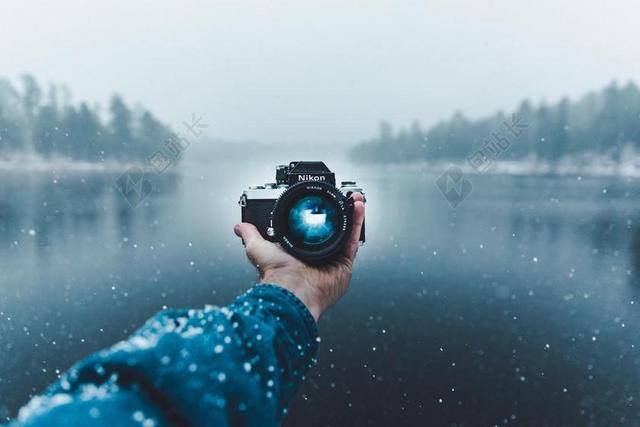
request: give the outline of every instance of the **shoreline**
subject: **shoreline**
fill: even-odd
[[[366,167],[379,167],[390,170],[403,170],[415,172],[425,172],[431,174],[441,174],[445,172],[451,167],[458,167],[466,175],[495,175],[518,176],[554,176],[563,177],[568,176],[601,177],[617,177],[640,178],[640,156],[617,164],[608,159],[594,159],[588,162],[571,160],[565,160],[553,166],[549,162],[526,160],[515,161],[505,160],[496,160],[491,162],[491,166],[481,173],[470,166],[467,160],[430,162],[424,161],[405,163],[365,163]]]
[[[124,162],[111,160],[102,162],[78,161],[60,158],[45,159],[35,156],[25,156],[25,157],[10,159],[0,159],[0,172],[32,173],[30,172],[42,173],[81,172],[100,173],[122,173],[132,167],[136,167],[141,169],[145,172],[154,170],[147,164],[132,162]]]
[[[631,178],[640,178],[640,157],[635,157],[617,164],[607,158],[594,158],[587,161],[583,159],[579,161],[566,159],[553,166],[549,162],[530,160],[494,160],[485,171],[479,172],[472,167],[464,159],[457,162],[451,161],[441,161],[435,162],[421,161],[405,163],[377,163],[373,162],[361,163],[357,166],[364,168],[380,168],[393,171],[408,171],[432,174],[442,174],[451,167],[459,167],[463,174],[472,175],[542,176],[626,177]],[[111,160],[102,162],[76,161],[62,158],[44,159],[36,156],[26,157],[7,159],[0,159],[0,172],[31,173],[59,173],[63,172],[72,173],[122,173],[132,167],[140,168],[144,172],[151,172],[155,171],[147,163],[125,162]],[[353,160],[349,161],[354,164]]]

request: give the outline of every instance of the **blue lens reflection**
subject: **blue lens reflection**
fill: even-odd
[[[325,198],[318,196],[306,196],[297,201],[290,210],[288,217],[290,229],[294,237],[306,244],[316,245],[324,243],[334,235],[337,227],[336,223],[338,214],[336,206]]]

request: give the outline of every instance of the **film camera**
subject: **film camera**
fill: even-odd
[[[283,248],[294,256],[306,262],[319,263],[330,259],[341,252],[351,232],[353,220],[353,200],[350,196],[355,192],[365,193],[354,181],[342,181],[340,187],[336,186],[334,173],[321,161],[295,161],[285,165],[276,166],[276,182],[250,187],[243,191],[240,201],[242,221],[254,224],[263,237],[270,241],[280,243]],[[365,241],[364,224],[360,236],[360,243]]]

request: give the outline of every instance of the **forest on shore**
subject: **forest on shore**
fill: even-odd
[[[500,111],[491,116],[472,121],[461,112],[456,112],[450,119],[442,121],[425,130],[416,120],[408,127],[395,131],[388,122],[381,122],[377,136],[354,147],[350,153],[352,158],[367,162],[401,163],[415,161],[463,160],[485,145],[489,140],[506,136],[505,124],[514,119],[527,126],[518,136],[511,135],[510,146],[498,155],[502,160],[517,160],[530,159],[554,164],[563,159],[588,155],[604,155],[619,163],[625,151],[640,152],[640,89],[631,81],[621,87],[614,81],[602,90],[590,93],[575,102],[565,97],[555,104],[541,102],[538,106],[527,100],[522,101],[516,111],[508,114]]]
[[[70,90],[66,86],[50,84],[45,91],[31,75],[23,75],[19,87],[15,87],[8,79],[0,79],[0,156],[7,157],[17,154],[35,154],[44,158],[62,158],[73,161],[101,162],[107,160],[144,160],[160,147],[172,135],[169,127],[162,123],[149,111],[141,107],[133,108],[127,105],[121,96],[113,95],[105,112],[99,105],[90,105],[85,102],[73,104]]]
[[[562,160],[594,155],[605,156],[618,163],[624,159],[626,153],[640,153],[640,89],[632,81],[621,86],[615,80],[602,90],[590,93],[575,101],[564,98],[553,104],[542,102],[535,106],[529,99],[523,100],[515,111],[507,113],[500,111],[490,116],[473,120],[458,111],[450,118],[425,129],[416,120],[407,128],[394,129],[388,121],[380,123],[378,136],[352,147],[350,156],[360,162],[389,163],[456,161],[468,159],[489,143],[493,143],[510,136],[509,145],[493,155],[499,160],[530,160],[555,164]],[[17,88],[7,79],[0,79],[0,158],[10,158],[18,154],[34,154],[42,158],[61,158],[71,161],[103,162],[108,161],[144,161],[164,144],[171,136],[171,129],[160,121],[148,110],[140,106],[130,107],[120,95],[113,95],[107,108],[84,102],[74,103],[69,89],[63,85],[49,84],[45,90],[31,75],[23,75]],[[518,134],[508,135],[509,125],[515,120],[524,126]]]

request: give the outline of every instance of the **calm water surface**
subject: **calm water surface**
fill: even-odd
[[[623,179],[471,176],[475,191],[453,212],[433,183],[437,176],[419,170],[363,169],[331,164],[340,179],[355,178],[367,188],[367,244],[361,249],[350,293],[321,321],[322,342],[318,366],[312,371],[285,424],[290,426],[431,425],[637,425],[640,421],[640,202],[640,182]],[[117,176],[94,174],[1,174],[0,179],[0,417],[12,416],[22,403],[80,358],[125,337],[162,306],[177,307],[226,303],[250,286],[255,276],[231,230],[240,213],[236,203],[243,186],[271,179],[272,165],[250,171],[233,163],[186,169],[175,175],[152,176],[154,191],[142,205],[132,210],[113,185]]]

